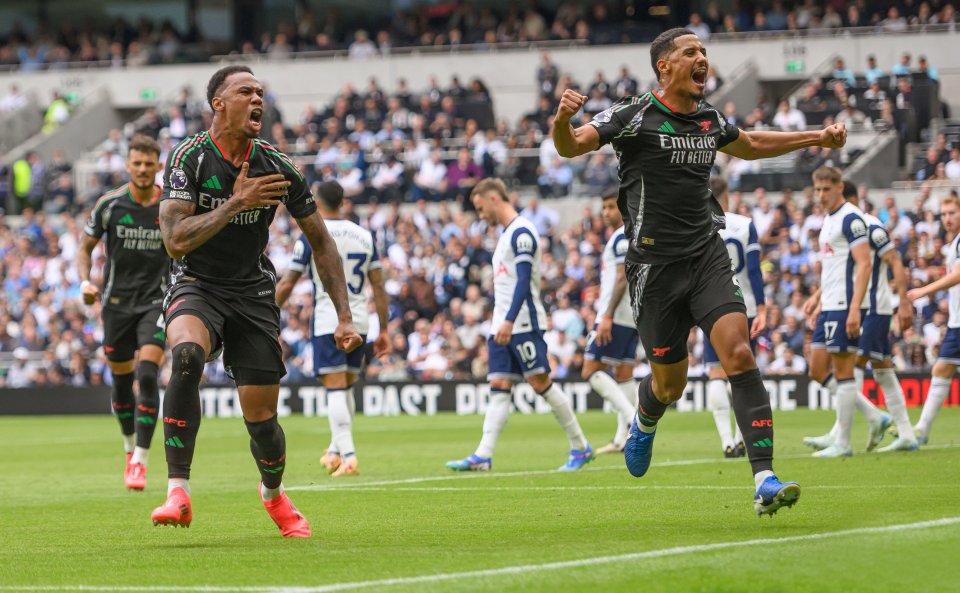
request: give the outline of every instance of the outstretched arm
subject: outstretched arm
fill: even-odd
[[[907,297],[910,301],[914,301],[925,296],[933,295],[941,291],[946,290],[960,283],[960,265],[957,265],[952,271],[937,280],[922,287],[909,290],[907,293]]]
[[[746,160],[754,160],[775,157],[804,148],[819,146],[826,148],[839,148],[845,145],[847,134],[844,123],[837,123],[821,130],[815,131],[782,132],[778,131],[747,131],[741,130],[737,139],[723,147],[719,150],[730,155]]]

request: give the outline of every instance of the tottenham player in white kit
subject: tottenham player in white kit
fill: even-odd
[[[597,450],[597,454],[622,452],[637,404],[637,386],[633,374],[639,337],[633,320],[630,299],[626,297],[628,284],[624,268],[629,242],[625,235],[622,217],[617,202],[620,188],[614,187],[604,193],[602,201],[602,216],[606,225],[615,230],[604,247],[601,260],[600,296],[596,304],[598,316],[593,331],[589,334],[585,353],[582,374],[596,392],[609,402],[618,417],[617,429],[612,442]],[[607,373],[607,368],[612,368],[613,375]]]
[[[334,477],[358,475],[359,471],[352,431],[352,419],[355,409],[353,387],[362,369],[363,347],[347,353],[337,348],[333,334],[337,321],[332,302],[324,290],[314,265],[309,243],[301,236],[295,246],[294,257],[286,274],[277,285],[276,299],[279,306],[284,304],[302,274],[309,271],[314,287],[314,311],[311,333],[315,374],[320,378],[326,390],[327,413],[331,431],[331,444],[320,461]],[[374,343],[374,355],[379,357],[390,352],[391,344],[386,331],[388,320],[388,298],[385,291],[380,261],[371,232],[340,216],[344,196],[342,187],[335,181],[320,183],[317,203],[321,215],[341,257],[347,284],[348,300],[357,330],[365,340],[369,325],[366,286],[371,286],[381,329]]]
[[[493,255],[494,281],[494,311],[488,343],[490,397],[484,421],[482,438],[476,452],[463,459],[448,462],[447,467],[456,471],[489,471],[492,466],[492,455],[499,436],[507,422],[511,407],[512,385],[525,379],[550,405],[557,420],[568,436],[570,447],[569,457],[560,471],[576,471],[593,458],[593,453],[574,414],[569,397],[550,380],[546,344],[543,338],[546,316],[540,296],[541,274],[540,268],[541,252],[537,230],[533,224],[519,215],[509,199],[506,186],[501,179],[490,178],[479,181],[470,195],[479,218],[489,223],[503,226],[503,231]]]
[[[913,309],[907,297],[908,281],[905,269],[881,221],[870,214],[861,213],[868,228],[869,245],[873,256],[873,266],[868,293],[869,309],[863,320],[859,346],[859,354],[854,371],[857,393],[855,401],[856,408],[867,419],[869,428],[867,451],[873,450],[880,442],[891,423],[895,423],[899,436],[894,442],[878,451],[916,450],[918,446],[911,427],[901,386],[893,365],[889,334],[893,311],[889,273],[892,272],[900,297],[897,315],[901,331],[910,328],[913,322]],[[883,390],[889,414],[883,412],[863,395],[865,367],[870,362],[876,380]],[[831,431],[823,436],[805,438],[803,443],[817,450],[827,449],[835,440],[839,429],[839,419]],[[844,198],[850,204],[857,205],[858,193],[854,183],[844,181]],[[836,381],[828,378],[827,383],[832,396],[836,388]]]
[[[815,313],[818,301],[820,309],[813,335],[810,376],[821,383],[827,382],[828,362],[832,363],[836,382],[838,429],[834,443],[815,453],[814,457],[835,457],[852,455],[850,436],[857,390],[854,373],[863,313],[869,304],[867,300],[872,265],[867,226],[859,209],[844,199],[842,175],[838,168],[823,166],[813,172],[814,191],[827,213],[820,232],[819,241],[821,252],[821,285],[805,304],[804,309],[807,314]]]
[[[719,231],[730,257],[735,281],[742,293],[750,328],[751,347],[755,350],[757,337],[766,329],[766,313],[762,274],[760,268],[760,249],[756,228],[750,218],[729,211],[728,183],[721,177],[712,177],[711,190],[724,212],[725,228]],[[719,357],[706,335],[704,341],[704,362],[708,366],[707,407],[713,414],[725,458],[745,457],[746,451],[741,431],[734,421],[735,434],[731,427],[731,403],[726,374],[720,365]]]
[[[907,296],[911,302],[926,296],[934,297],[937,293],[947,290],[949,309],[948,328],[940,346],[938,359],[932,370],[931,381],[920,419],[913,429],[917,442],[922,445],[928,442],[929,434],[940,408],[948,396],[953,377],[960,363],[960,202],[956,197],[948,196],[941,201],[940,210],[941,222],[952,239],[944,249],[946,256],[946,274],[939,279],[923,287],[908,291]]]

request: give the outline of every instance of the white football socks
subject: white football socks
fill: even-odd
[[[899,380],[893,368],[874,369],[874,376],[884,393],[887,409],[894,421],[900,438],[910,441],[916,440],[913,431],[907,412],[905,400]]]
[[[838,381],[837,394],[837,413],[838,429],[835,440],[835,444],[842,449],[846,449],[850,448],[850,440],[856,397],[856,382],[853,380]]]
[[[283,485],[282,484],[276,488],[268,488],[264,486],[262,481],[260,485],[260,490],[261,496],[264,501],[269,501],[274,499],[282,495],[284,491]]]
[[[124,435],[126,434],[122,435],[125,453],[130,454],[134,452],[136,440],[136,434]]]
[[[734,442],[731,425],[731,404],[727,389],[727,382],[722,379],[711,379],[707,384],[706,394],[707,404],[707,408],[712,412],[716,427],[721,440],[721,445],[724,449],[734,446]]]
[[[863,395],[864,375],[864,369],[859,367],[854,367],[854,374],[857,396],[855,400],[855,404],[857,411],[861,413],[869,422],[874,423],[879,421],[882,416],[882,412],[867,398]]]
[[[618,435],[621,431],[620,427],[624,422],[624,418],[632,418],[635,408],[625,394],[618,383],[608,374],[602,371],[597,371],[590,376],[588,381],[592,388],[607,401],[611,404],[618,417]],[[622,444],[626,439],[625,434],[622,441],[617,441],[615,436],[615,443]]]
[[[550,405],[559,424],[565,431],[568,437],[571,449],[580,450],[585,450],[587,443],[581,428],[573,411],[570,401],[562,390],[552,382],[550,386],[542,395]]]
[[[491,459],[499,437],[508,420],[511,409],[511,391],[491,390],[490,397],[485,414],[482,437],[479,445],[475,452],[476,456],[485,459]]]
[[[952,378],[944,378],[932,376],[927,398],[923,406],[920,419],[915,428],[925,435],[929,435],[929,433],[940,409],[949,394]]]
[[[145,467],[148,465],[149,449],[144,448],[137,446],[134,450],[131,459],[131,464],[140,464]]]
[[[179,478],[168,478],[168,489],[167,491],[168,497],[174,488],[181,487],[189,496],[191,493],[189,479]]]
[[[327,404],[328,418],[331,430],[333,444],[343,457],[353,456],[355,452],[352,431],[352,420],[346,390],[329,390],[327,394]]]

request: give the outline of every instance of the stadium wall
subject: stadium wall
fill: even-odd
[[[296,120],[307,105],[326,104],[348,81],[361,91],[374,76],[387,91],[393,88],[397,78],[404,77],[414,91],[425,88],[433,75],[445,87],[453,74],[466,84],[471,77],[480,77],[490,89],[498,115],[512,121],[534,108],[536,96],[535,73],[541,59],[538,49],[392,56],[361,61],[345,59],[313,59],[253,62],[249,64],[275,94],[287,118]],[[960,33],[938,32],[922,34],[886,34],[800,38],[790,39],[716,40],[708,43],[710,59],[722,75],[728,75],[750,58],[755,62],[760,79],[803,79],[838,54],[855,70],[863,70],[867,54],[875,55],[879,64],[888,71],[903,51],[926,55],[940,73],[942,98],[960,97],[960,52],[944,51],[960,40]],[[0,76],[0,90],[19,83],[22,91],[49,98],[53,91],[85,93],[100,86],[107,87],[116,108],[143,108],[174,97],[185,84],[199,97],[205,96],[205,86],[217,64],[188,64],[116,70],[106,69],[76,69],[28,73],[7,73]],[[620,66],[625,64],[644,85],[652,78],[648,44],[550,49],[551,56],[564,73],[569,73],[582,84],[590,82],[600,69],[611,79],[616,78]]]
[[[445,381],[416,383],[359,383],[356,388],[357,409],[367,416],[434,415],[440,412],[453,412],[459,415],[483,414],[490,394],[487,383]],[[0,390],[0,416],[110,414],[110,387],[101,387]],[[832,405],[828,393],[818,384],[801,375],[767,378],[765,382],[774,410],[789,411],[799,408],[830,409]],[[326,416],[325,389],[317,384],[281,385],[278,415],[302,414],[308,416]],[[199,391],[205,417],[241,417],[241,411],[236,390],[233,386],[206,386]],[[610,411],[601,398],[592,391],[588,383],[581,381],[558,382],[559,386],[569,395],[577,412],[600,409]],[[676,404],[677,412],[705,411],[706,377],[690,378],[683,396]],[[516,387],[513,394],[514,409],[518,413],[551,413],[551,407],[525,383]],[[908,407],[920,407],[928,390],[930,379],[928,375],[900,374],[900,380]],[[882,393],[873,379],[867,378],[864,384],[864,394],[878,405],[883,405]],[[960,406],[960,381],[954,380],[945,406]]]

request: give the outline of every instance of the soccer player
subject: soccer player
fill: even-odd
[[[687,337],[691,327],[698,324],[709,338],[731,383],[734,412],[746,442],[756,488],[755,509],[760,515],[796,503],[801,489],[796,483],[782,483],[772,471],[773,422],[769,398],[751,350],[745,304],[732,274],[729,257],[717,230],[723,226],[723,213],[710,191],[708,178],[718,150],[743,159],[771,157],[809,146],[840,147],[845,143],[846,128],[840,123],[819,131],[789,132],[741,131],[728,123],[723,114],[703,100],[708,63],[704,44],[689,30],[675,27],[656,37],[649,53],[661,89],[624,99],[575,130],[570,122],[588,98],[570,89],[563,91],[552,134],[560,155],[574,158],[611,142],[619,158],[620,195],[618,201],[630,243],[626,264],[635,322],[651,363],[652,374],[640,382],[638,411],[625,447],[625,459],[632,476],[643,476],[649,467],[657,424],[669,404],[681,397],[687,381]]]
[[[828,362],[833,366],[836,385],[836,398],[837,430],[832,442],[814,454],[815,457],[826,458],[852,455],[850,435],[857,396],[857,385],[854,374],[864,308],[869,308],[868,291],[873,269],[867,224],[859,208],[844,198],[842,173],[837,168],[824,166],[813,172],[814,190],[827,214],[819,235],[821,251],[821,285],[805,304],[805,312],[813,309],[812,303],[820,302],[811,347],[813,351],[810,376],[823,384],[833,384],[827,376]]]
[[[624,298],[627,291],[627,283],[624,266],[628,243],[624,232],[623,221],[617,205],[618,190],[614,188],[604,193],[602,200],[602,217],[609,227],[615,229],[604,248],[601,259],[600,296],[596,304],[598,315],[597,321],[588,339],[582,373],[594,390],[611,404],[618,417],[617,428],[613,441],[597,450],[597,454],[622,452],[630,423],[636,406],[636,383],[633,377],[638,339],[631,312],[629,298]],[[608,374],[607,368],[612,368],[613,375]]]
[[[328,418],[331,430],[331,443],[321,461],[334,477],[358,475],[359,471],[352,433],[352,418],[355,407],[353,388],[362,369],[363,348],[347,353],[337,348],[334,332],[336,328],[336,314],[332,301],[325,291],[312,259],[312,250],[308,240],[302,234],[294,247],[294,257],[287,272],[277,285],[276,303],[282,307],[302,274],[309,271],[314,287],[314,312],[311,334],[315,372],[326,389]],[[371,286],[381,331],[374,342],[374,355],[379,356],[388,354],[392,348],[387,332],[388,316],[388,297],[385,290],[381,264],[371,233],[341,215],[344,193],[342,187],[334,180],[319,184],[318,209],[338,249],[347,278],[348,299],[356,328],[365,341],[369,324],[369,314],[367,309],[366,286]]]
[[[165,338],[161,317],[165,275],[169,266],[169,259],[163,245],[158,219],[161,188],[155,184],[155,176],[162,168],[159,158],[160,148],[156,141],[146,136],[137,135],[129,143],[126,167],[130,177],[129,183],[108,192],[98,200],[84,229],[84,235],[77,256],[77,267],[84,304],[91,305],[100,297],[100,289],[90,281],[91,258],[96,245],[106,235],[106,278],[102,298],[102,313],[104,328],[104,349],[113,378],[111,397],[113,410],[120,424],[126,455],[124,481],[127,488],[140,491],[145,488],[149,449],[155,429],[159,406],[158,373],[162,360]],[[139,395],[134,394],[134,381],[139,384]]]
[[[252,453],[261,475],[260,496],[268,513],[285,537],[309,537],[311,528],[283,491],[282,478],[286,462],[285,436],[276,418],[280,379],[285,373],[279,341],[279,310],[274,299],[276,278],[274,268],[264,252],[277,206],[283,203],[311,244],[316,268],[337,312],[338,322],[334,335],[338,347],[348,352],[361,345],[361,338],[353,326],[340,257],[298,168],[282,153],[258,138],[263,114],[263,87],[246,65],[232,65],[219,69],[208,82],[207,98],[214,114],[211,128],[185,139],[169,155],[160,207],[160,224],[166,248],[172,259],[171,286],[165,295],[164,312],[172,359],[172,375],[162,404],[168,475],[168,499],[152,513],[153,524],[189,526],[192,519],[189,478],[201,413],[199,386],[206,361],[214,360],[223,351],[226,372],[235,380]]]
[[[915,450],[918,446],[911,427],[902,390],[892,362],[889,336],[890,324],[893,312],[889,276],[891,270],[900,295],[898,318],[902,330],[912,326],[913,318],[912,307],[907,296],[907,274],[882,223],[874,216],[860,212],[868,228],[868,240],[872,256],[872,273],[868,292],[869,308],[863,319],[854,376],[856,387],[855,406],[868,420],[868,436],[867,451],[871,451],[878,445],[891,422],[895,422],[899,435],[895,441],[879,451]],[[838,386],[836,378],[828,374],[828,355],[822,344],[811,351],[811,377],[828,386],[831,395],[835,395]],[[877,381],[883,389],[889,414],[883,412],[862,394],[865,368],[869,361]],[[804,443],[817,450],[828,449],[836,440],[841,427],[839,417],[830,433],[822,436],[805,438]],[[858,198],[856,185],[848,181],[843,181],[843,194],[846,201],[856,207]],[[806,306],[813,309],[820,300],[815,300]]]
[[[463,459],[448,462],[447,467],[456,471],[489,471],[492,466],[492,455],[499,436],[507,422],[511,407],[511,391],[514,383],[525,380],[549,403],[558,422],[567,434],[570,445],[569,457],[560,471],[576,471],[593,459],[593,453],[574,414],[569,397],[550,380],[546,344],[543,338],[546,316],[540,296],[541,276],[540,268],[541,250],[536,227],[528,220],[520,216],[509,200],[507,188],[501,179],[490,178],[479,181],[470,195],[479,219],[504,227],[493,256],[494,280],[494,311],[488,345],[490,397],[485,416],[481,441],[475,453]]]
[[[911,302],[926,296],[932,296],[947,289],[949,306],[948,328],[940,346],[938,359],[932,370],[931,381],[918,423],[912,429],[918,443],[923,445],[928,442],[930,431],[940,409],[949,394],[953,377],[960,363],[960,202],[954,196],[947,196],[941,200],[940,210],[941,222],[952,239],[945,249],[947,257],[946,267],[947,273],[937,280],[923,287],[912,289],[907,292],[907,297]]]
[[[762,275],[760,268],[760,250],[757,231],[751,219],[729,211],[728,185],[722,177],[713,177],[710,181],[711,191],[723,210],[726,224],[719,232],[728,252],[736,284],[741,290],[750,329],[751,349],[755,348],[755,340],[766,327],[765,300]],[[746,456],[746,451],[742,434],[738,426],[734,436],[731,426],[731,406],[726,373],[721,366],[716,352],[707,336],[704,342],[704,362],[708,366],[707,405],[713,414],[725,457],[732,458]]]

